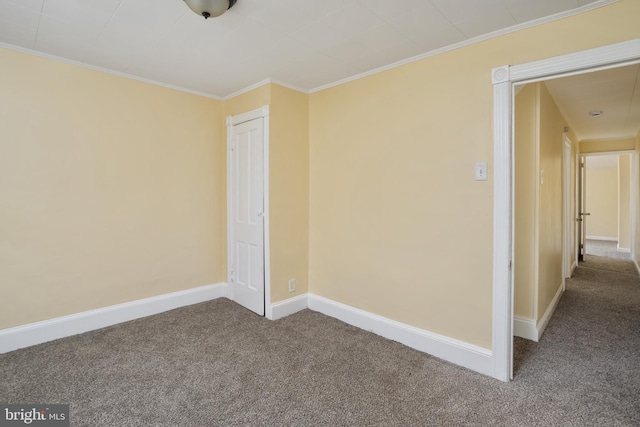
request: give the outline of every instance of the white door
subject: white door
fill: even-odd
[[[260,315],[265,315],[264,221],[264,118],[259,118],[232,126],[231,140],[231,187],[231,205],[230,214],[232,218],[231,224],[230,279],[234,301]]]
[[[590,215],[590,213],[586,212],[587,208],[586,201],[586,170],[587,166],[586,161],[586,156],[581,156],[580,165],[580,208],[579,215],[577,219],[580,223],[579,232],[580,230],[580,245],[579,260],[584,262],[584,256],[586,253],[586,217]]]

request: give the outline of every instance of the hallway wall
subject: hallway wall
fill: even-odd
[[[515,236],[514,261],[514,315],[520,318],[540,322],[554,299],[562,282],[563,267],[562,198],[562,182],[563,132],[567,122],[557,107],[544,82],[527,84],[516,96],[515,113]]]

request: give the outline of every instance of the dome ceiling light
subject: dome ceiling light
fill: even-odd
[[[223,14],[235,4],[237,0],[183,0],[192,11],[206,19],[210,17],[217,17]]]

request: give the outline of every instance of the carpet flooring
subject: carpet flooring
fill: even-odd
[[[612,258],[626,260],[630,260],[630,254],[625,252],[620,252],[617,248],[618,242],[614,241],[607,241],[587,239],[586,242],[586,255],[593,255],[606,258]]]
[[[307,309],[278,321],[267,321],[223,298],[115,326],[0,355],[0,403],[71,403],[71,426],[636,426],[640,425],[640,282],[631,262],[587,255],[585,263],[577,268],[540,343],[515,339],[516,377],[511,383],[504,383],[451,364]]]

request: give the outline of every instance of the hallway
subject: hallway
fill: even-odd
[[[549,399],[563,399],[568,408],[583,405],[599,408],[601,419],[611,425],[611,420],[617,420],[616,425],[637,425],[640,421],[640,334],[640,280],[634,264],[629,260],[629,255],[615,252],[615,242],[596,242],[588,252],[615,256],[616,258],[587,254],[566,284],[566,290],[558,305],[557,309],[539,343],[516,337],[514,343],[514,382],[546,384],[549,389]],[[590,425],[598,425],[598,419],[592,419]]]

